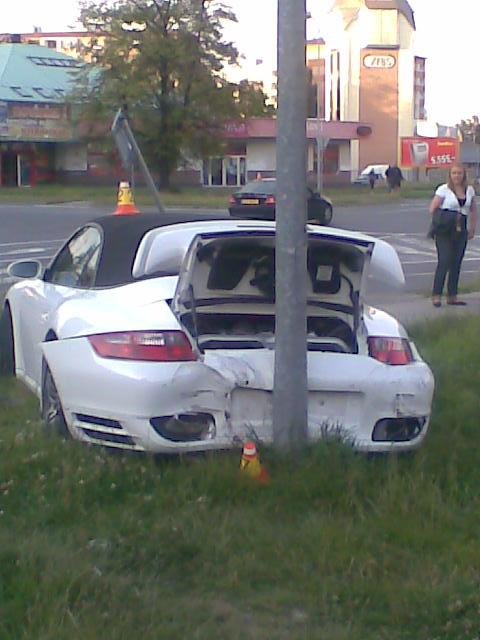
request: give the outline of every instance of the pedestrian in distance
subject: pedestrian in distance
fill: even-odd
[[[388,193],[395,189],[401,187],[401,183],[404,178],[400,168],[396,165],[392,166],[390,164],[385,172],[385,175],[387,182]]]
[[[432,302],[435,307],[441,306],[445,280],[448,274],[447,289],[447,305],[465,305],[466,303],[457,298],[459,277],[463,258],[468,241],[474,237],[477,223],[477,210],[474,188],[468,184],[466,170],[461,164],[455,164],[450,169],[447,183],[440,185],[436,190],[429,207],[429,211],[432,217],[432,223],[430,235],[434,237],[437,253],[437,265],[434,277],[432,296]],[[439,212],[448,221],[452,221],[441,227],[435,222]]]
[[[373,190],[375,185],[376,177],[375,170],[372,168],[368,175],[368,182],[369,180],[370,189]]]

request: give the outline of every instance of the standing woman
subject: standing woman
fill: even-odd
[[[432,302],[435,307],[440,307],[442,294],[446,277],[448,272],[447,293],[447,305],[465,305],[466,303],[457,299],[458,284],[461,265],[468,239],[472,239],[475,234],[477,219],[477,212],[474,188],[467,183],[466,169],[461,165],[455,164],[450,168],[448,182],[439,186],[430,204],[429,211],[432,216],[437,208],[445,209],[456,213],[456,220],[451,231],[444,233],[438,232],[434,234],[438,260],[433,283]]]

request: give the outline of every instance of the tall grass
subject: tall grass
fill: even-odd
[[[333,442],[313,446],[296,459],[262,450],[272,481],[268,487],[252,486],[238,478],[239,452],[202,457],[155,459],[143,456],[120,456],[45,435],[38,423],[36,401],[19,385],[0,378],[0,638],[4,640],[39,639],[203,639],[448,640],[474,640],[480,631],[480,557],[477,546],[480,527],[480,455],[476,446],[478,438],[480,326],[478,317],[419,326],[412,333],[435,373],[437,386],[431,432],[422,449],[414,456],[369,459]]]

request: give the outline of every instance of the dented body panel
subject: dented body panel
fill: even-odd
[[[205,354],[200,361],[188,363],[139,363],[134,368],[128,363],[113,360],[102,361],[93,352],[86,338],[78,338],[60,342],[44,343],[43,350],[56,381],[68,422],[78,438],[92,442],[83,430],[78,415],[96,416],[119,421],[124,434],[130,435],[135,444],[132,448],[157,452],[202,450],[233,447],[251,437],[266,443],[272,443],[273,386],[274,350],[258,350],[242,353],[225,351]],[[428,422],[417,441],[391,444],[371,442],[373,426],[380,419],[408,415],[428,419],[433,391],[433,379],[427,365],[419,361],[400,369],[377,362],[370,357],[346,354],[315,353],[308,356],[308,398],[309,436],[313,441],[330,434],[340,435],[360,450],[372,451],[405,450],[417,447],[426,435]],[[151,426],[151,419],[160,416],[197,413],[211,414],[215,423],[215,435],[203,441],[189,442],[173,442],[161,437]],[[69,349],[70,359],[64,358],[65,346]],[[100,367],[99,375],[92,378],[92,372]],[[75,363],[75,384],[71,383]]]

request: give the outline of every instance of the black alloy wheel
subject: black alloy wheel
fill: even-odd
[[[58,392],[52,375],[48,366],[44,360],[42,368],[43,370],[42,383],[41,406],[41,413],[42,419],[49,433],[54,432],[66,438],[70,436],[66,423]]]
[[[15,357],[14,346],[13,327],[10,308],[9,309],[8,303],[4,308],[0,320],[0,374],[11,376],[15,376]]]

